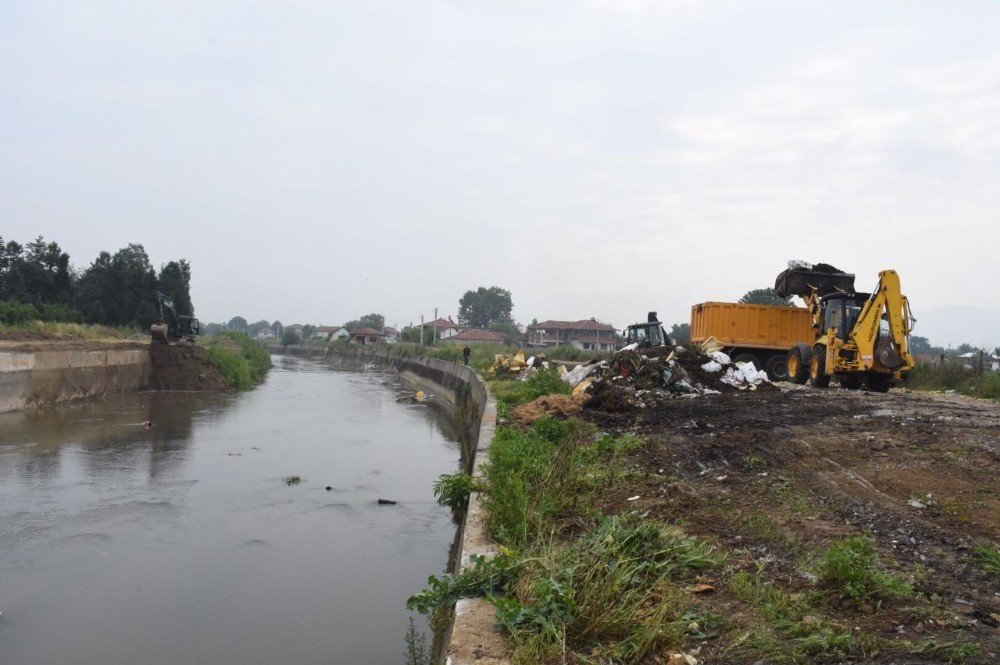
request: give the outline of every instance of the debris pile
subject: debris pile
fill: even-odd
[[[606,411],[616,411],[649,407],[675,397],[693,397],[735,390],[754,390],[771,384],[767,375],[749,362],[735,363],[715,345],[709,343],[695,349],[687,349],[683,346],[642,349],[627,347],[614,355],[611,359],[578,366],[562,376],[569,384],[590,395],[585,408]]]
[[[584,395],[573,396],[559,395],[546,395],[528,403],[515,407],[513,413],[516,419],[523,424],[530,425],[546,417],[554,417],[567,418],[581,411],[584,403],[588,400],[588,396]]]

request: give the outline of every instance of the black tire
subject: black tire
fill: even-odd
[[[775,354],[768,357],[765,362],[765,370],[770,380],[775,381],[785,381],[789,379],[788,366],[788,358],[786,354]]]
[[[745,362],[752,362],[757,370],[761,370],[762,368],[761,362],[755,354],[747,352],[742,352],[732,357],[731,359],[734,364]]]
[[[790,381],[801,385],[806,383],[809,377],[809,366],[811,354],[810,348],[801,343],[788,351],[786,365]]]
[[[837,376],[840,386],[845,389],[852,390],[858,390],[862,388],[864,381],[863,375],[856,373],[852,374],[841,374]]]
[[[828,387],[831,379],[830,375],[826,374],[826,348],[821,345],[817,345],[812,350],[809,368],[809,381],[811,386],[818,388],[824,388]]]
[[[868,374],[867,381],[868,388],[870,392],[885,393],[889,391],[893,383],[893,376],[890,374],[872,372]]]

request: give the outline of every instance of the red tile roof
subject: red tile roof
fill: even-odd
[[[351,336],[357,336],[361,335],[368,336],[382,336],[385,334],[369,327],[363,327],[355,330],[351,332]]]
[[[477,329],[467,329],[447,339],[450,341],[478,341],[501,342],[505,340],[506,336],[502,333]]]
[[[460,329],[463,327],[449,319],[438,319],[430,322],[424,323],[425,328],[426,327],[436,328],[440,330],[445,329]]]

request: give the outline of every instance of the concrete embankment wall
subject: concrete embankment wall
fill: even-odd
[[[148,344],[139,342],[109,343],[90,342],[15,345],[0,349],[0,412],[4,412],[93,397],[145,389],[149,386],[152,366]]]
[[[269,352],[328,362],[337,367],[356,371],[391,370],[449,403],[462,433],[462,468],[476,477],[482,477],[482,466],[486,461],[496,425],[496,403],[482,379],[470,368],[458,363],[430,358],[402,357],[375,350],[356,348],[320,348],[302,345],[285,347],[269,346]],[[474,663],[487,663],[498,665],[508,662],[509,648],[507,642],[495,629],[495,609],[484,598],[461,599],[456,605],[454,618],[449,629],[435,638],[436,660],[446,660],[451,665],[470,665]],[[473,492],[464,520],[459,527],[449,569],[468,566],[475,555],[491,556],[495,551],[495,545],[488,537],[479,493]]]

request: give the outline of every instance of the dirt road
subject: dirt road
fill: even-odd
[[[979,644],[979,652],[968,656],[970,662],[996,662],[1000,648],[1000,577],[983,562],[981,547],[995,548],[1000,536],[1000,404],[958,396],[894,391],[883,395],[833,389],[822,391],[783,384],[782,391],[741,392],[669,401],[666,405],[625,414],[584,411],[585,417],[607,432],[635,431],[650,442],[633,456],[634,477],[606,500],[609,513],[630,509],[682,523],[691,533],[713,537],[733,553],[730,571],[747,570],[786,592],[793,601],[815,589],[816,564],[830,544],[847,535],[868,532],[873,536],[881,568],[912,584],[914,591],[906,597],[870,603],[827,598],[821,611],[835,625],[886,638],[895,637],[928,646],[925,654],[881,648],[870,659],[887,662],[941,661],[954,657],[956,652],[937,648],[949,644]],[[718,639],[706,641],[701,657],[711,662],[742,662],[737,642],[761,627],[761,613],[717,580],[717,591],[698,598],[705,608],[725,618]]]

